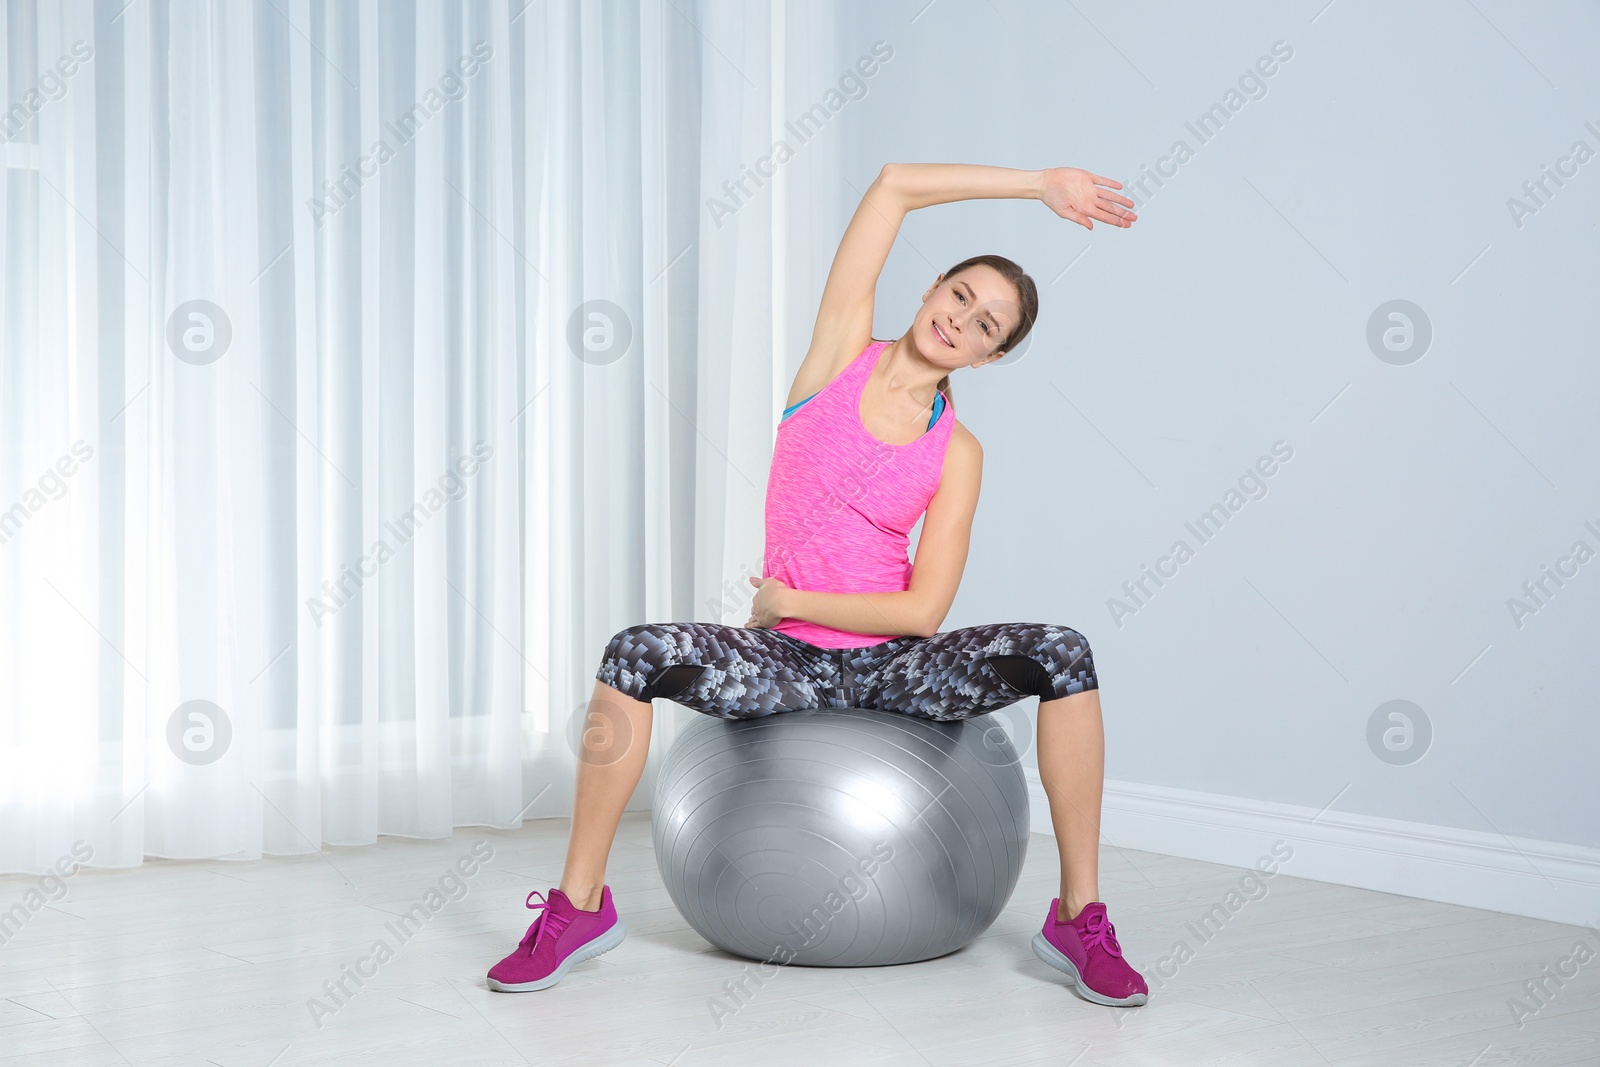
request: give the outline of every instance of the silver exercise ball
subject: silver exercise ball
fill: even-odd
[[[673,744],[660,769],[653,812],[653,838],[658,867],[674,904],[692,927],[711,943],[738,957],[781,964],[852,967],[910,963],[942,956],[963,947],[987,929],[1007,903],[1021,873],[1030,830],[1027,790],[1017,751],[996,714],[948,723],[865,709],[816,709],[732,721],[698,713]]]

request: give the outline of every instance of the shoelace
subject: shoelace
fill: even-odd
[[[1083,946],[1087,950],[1100,946],[1109,954],[1120,958],[1122,954],[1115,934],[1114,925],[1101,913],[1097,912],[1089,917],[1085,924],[1085,931],[1081,935]]]
[[[559,938],[561,934],[570,924],[571,919],[556,912],[551,906],[552,902],[538,891],[532,891],[525,902],[526,907],[536,911],[544,908],[544,913],[531,924],[528,932],[531,936],[537,927],[538,933],[530,943],[529,954],[532,955],[541,940],[548,938],[552,941]],[[539,903],[532,903],[535,895],[541,898]]]

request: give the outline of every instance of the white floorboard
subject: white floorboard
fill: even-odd
[[[1202,915],[1239,881],[1241,869],[1123,848],[1103,850],[1101,890],[1129,959],[1152,980],[1151,1004],[1123,1011],[1078,1000],[1028,946],[1058,888],[1055,839],[1036,833],[1012,904],[982,938],[942,960],[882,969],[783,968],[719,1027],[708,1002],[751,964],[711,948],[678,916],[655,868],[648,813],[625,815],[607,875],[630,934],[624,944],[543,993],[501,994],[486,989],[484,972],[515,945],[531,918],[523,897],[559,881],[569,821],[548,819],[512,833],[469,828],[439,842],[383,838],[379,845],[247,863],[153,860],[132,871],[83,870],[67,881],[68,890],[0,943],[0,1061],[8,1067],[213,1064],[223,1067],[289,1067],[364,1061],[389,1065],[807,1065],[1182,1065],[1525,1067],[1600,1063],[1600,934],[1592,929],[1277,875],[1263,898],[1249,902],[1202,943],[1193,932]],[[403,943],[388,928],[482,838],[496,853],[452,900]],[[306,1004],[381,938],[399,948],[319,1027]],[[1506,1003],[1584,940],[1596,955],[1519,1028]],[[37,878],[0,876],[0,911],[20,902]],[[1193,957],[1153,974],[1181,939]]]

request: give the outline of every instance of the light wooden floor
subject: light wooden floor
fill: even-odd
[[[1142,1008],[1124,1011],[1082,1002],[1029,949],[1057,886],[1055,840],[1036,834],[1012,905],[981,939],[953,955],[916,965],[852,970],[784,967],[718,1027],[707,1003],[749,965],[710,947],[678,916],[655,869],[648,813],[625,815],[608,875],[630,935],[617,950],[580,966],[552,990],[522,994],[491,993],[484,972],[515,945],[531,918],[523,897],[558,881],[569,822],[549,819],[513,832],[467,829],[442,842],[383,838],[379,845],[249,863],[149,861],[139,870],[78,872],[65,897],[37,912],[0,947],[0,1061],[7,1066],[218,1064],[222,1067],[290,1067],[313,1064],[440,1064],[911,1065],[1337,1065],[1548,1065],[1600,1063],[1600,957],[1581,969],[1519,1030],[1506,1003],[1583,937],[1600,946],[1595,931],[1278,876],[1204,945],[1187,928],[1239,881],[1241,869],[1106,848],[1101,890],[1129,957],[1147,976],[1180,939],[1195,952]],[[407,942],[386,929],[481,838],[495,856]],[[382,938],[398,948],[318,1027],[306,1003]],[[20,902],[37,878],[0,877],[0,911]]]

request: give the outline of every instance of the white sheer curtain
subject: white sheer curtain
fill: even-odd
[[[842,73],[825,5],[549,0],[470,3],[0,0],[0,83],[6,106],[0,244],[0,872],[41,873],[84,841],[94,866],[135,866],[146,856],[251,858],[374,841],[378,834],[442,837],[456,826],[570,815],[576,734],[605,640],[624,625],[672,618],[740,623],[761,555],[762,498],[774,424],[842,223],[828,129],[768,177],[750,181],[784,129]],[[676,725],[662,702],[636,809],[648,807],[656,763]]]

